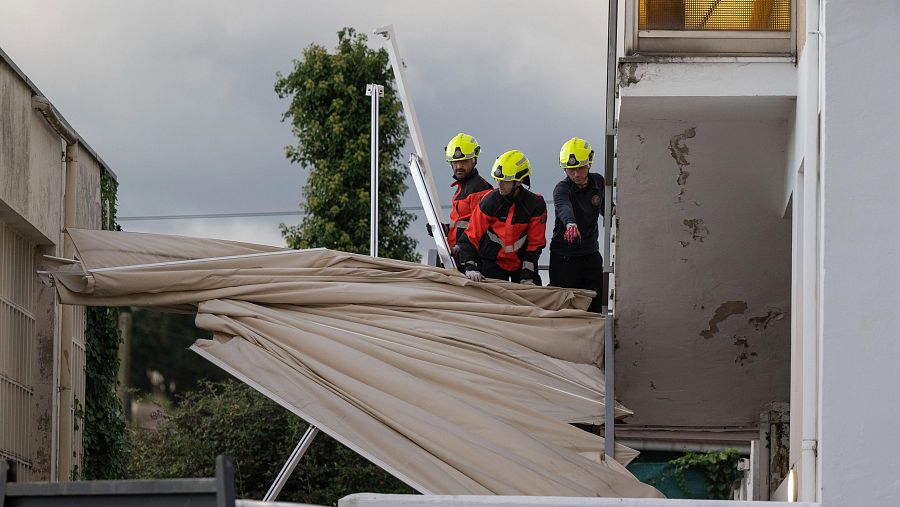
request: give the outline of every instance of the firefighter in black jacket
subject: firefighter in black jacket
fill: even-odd
[[[589,143],[581,138],[572,138],[563,145],[560,152],[560,165],[566,173],[566,178],[557,184],[553,193],[555,212],[555,222],[550,247],[550,286],[587,289],[598,293],[587,310],[599,313],[608,296],[602,292],[603,278],[603,260],[599,250],[599,231],[598,222],[604,208],[604,179],[602,175],[589,172],[594,153]]]
[[[538,259],[545,244],[547,212],[543,197],[528,190],[523,185],[530,185],[530,163],[521,151],[513,150],[503,154],[494,162],[491,175],[498,182],[498,189],[492,191],[483,198],[472,214],[465,234],[460,236],[460,259],[465,275],[472,280],[481,281],[486,277],[527,284],[542,285],[537,268]]]

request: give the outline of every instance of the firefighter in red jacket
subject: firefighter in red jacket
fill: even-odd
[[[546,232],[547,210],[543,197],[524,188],[523,184],[529,186],[531,170],[529,161],[521,151],[513,150],[503,154],[493,163],[491,176],[498,181],[498,189],[492,191],[485,196],[473,212],[466,233],[460,236],[459,247],[461,265],[466,276],[474,281],[482,281],[485,277],[529,284],[542,285],[537,268],[540,253],[546,244]]]
[[[456,190],[452,202],[449,227],[447,237],[449,246],[454,255],[458,254],[458,246],[459,237],[465,234],[471,215],[484,195],[494,189],[478,172],[476,167],[481,148],[474,137],[460,132],[450,140],[445,148],[446,161],[450,164]]]

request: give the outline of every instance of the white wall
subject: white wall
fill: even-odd
[[[826,6],[825,41],[825,140],[822,207],[824,230],[821,275],[821,439],[819,443],[822,505],[826,507],[849,506],[900,506],[900,337],[900,127],[900,56],[900,3],[895,0],[872,0],[865,2],[827,1]]]

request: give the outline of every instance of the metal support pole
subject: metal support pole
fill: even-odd
[[[300,460],[308,449],[313,440],[319,431],[315,426],[310,425],[300,440],[287,461],[277,476],[274,482],[263,498],[263,502],[274,502],[287,480],[293,472]]]
[[[378,123],[379,111],[379,98],[384,96],[384,89],[382,85],[372,84],[367,84],[366,89],[366,95],[371,97],[371,170],[370,193],[371,206],[370,215],[370,255],[374,257],[378,257],[378,235],[379,215],[378,211],[379,201],[378,197],[379,163],[378,155],[379,137]]]
[[[614,430],[615,420],[615,407],[616,405],[614,383],[615,376],[614,367],[614,320],[612,312],[610,311],[605,314],[605,339],[604,356],[605,378],[605,412],[604,427],[605,431],[604,435],[605,441],[604,448],[605,456],[614,458],[615,440],[615,434]]]
[[[605,277],[612,271],[611,254],[611,238],[613,189],[615,181],[614,165],[615,161],[616,121],[616,88],[618,25],[618,0],[609,0],[608,23],[607,73],[606,92],[606,109],[604,173],[605,185],[604,233],[603,256]]]
[[[604,168],[605,189],[604,230],[603,256],[604,263],[604,277],[606,283],[608,299],[613,268],[611,256],[613,188],[615,184],[616,130],[616,87],[618,27],[619,0],[609,0],[608,21],[607,73],[606,94],[606,124]],[[605,310],[605,334],[604,353],[605,385],[604,456],[615,459],[615,408],[616,404],[614,358],[615,339],[614,326],[614,307],[609,301]]]

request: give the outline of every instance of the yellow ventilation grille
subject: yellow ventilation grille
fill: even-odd
[[[639,30],[650,30],[714,31],[719,30],[752,31],[777,31],[786,32],[791,30],[791,0],[639,0]]]

